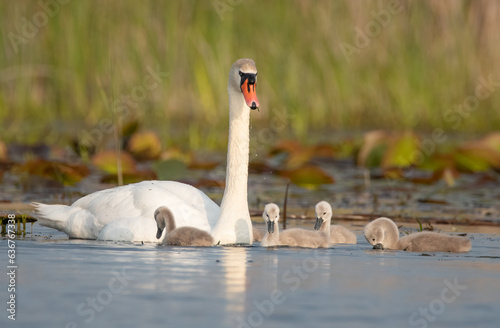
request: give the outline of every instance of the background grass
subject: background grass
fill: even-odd
[[[193,0],[145,1],[72,1],[58,6],[57,12],[16,50],[11,35],[20,35],[27,22],[32,22],[42,10],[39,1],[0,1],[1,46],[0,57],[0,138],[7,142],[66,144],[71,137],[80,137],[96,129],[104,118],[113,118],[106,100],[129,94],[141,84],[149,66],[168,73],[158,88],[151,90],[126,119],[137,118],[144,129],[157,130],[166,145],[180,144],[184,147],[225,149],[227,141],[227,76],[230,65],[239,57],[249,57],[255,59],[259,70],[258,93],[261,105],[260,113],[252,113],[252,128],[266,128],[273,118],[286,113],[283,127],[272,131],[281,138],[290,137],[311,140],[316,136],[332,139],[332,131],[359,131],[377,128],[400,130],[430,131],[437,126],[454,132],[453,124],[444,120],[443,113],[473,94],[480,76],[500,82],[500,44],[497,39],[500,28],[500,1],[401,1],[402,12],[391,16],[390,23],[361,50],[346,59],[340,44],[355,45],[356,27],[362,29],[375,20],[372,13],[388,9],[392,1],[271,1],[263,0],[235,1],[197,1]],[[481,101],[477,110],[464,120],[457,131],[480,134],[500,128],[500,87],[489,98]]]

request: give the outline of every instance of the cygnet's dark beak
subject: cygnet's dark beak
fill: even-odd
[[[314,228],[315,230],[319,230],[321,227],[324,221],[321,217],[317,217],[316,220]]]
[[[158,227],[156,237],[158,239],[160,239],[161,235],[162,235],[163,229],[162,229]]]
[[[384,249],[383,244],[379,243],[375,245],[374,244],[373,249],[379,249],[383,250]]]
[[[274,226],[275,222],[270,220],[267,223],[267,231],[270,233],[274,233]]]

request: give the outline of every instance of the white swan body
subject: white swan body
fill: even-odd
[[[156,235],[157,227],[154,218],[154,211],[161,206],[166,206],[172,209],[174,216],[178,218],[177,226],[191,226],[209,232],[214,228],[220,215],[220,207],[201,191],[189,185],[172,181],[144,181],[139,183],[99,191],[88,195],[74,202],[71,206],[61,205],[48,205],[35,203],[37,218],[41,224],[64,232],[72,238],[108,240],[135,241],[156,242]]]
[[[401,250],[413,252],[452,252],[457,253],[470,251],[471,247],[471,242],[468,238],[426,231],[422,232],[413,233],[409,235],[399,238],[399,231],[397,225],[390,218],[381,217],[369,223],[364,230],[364,234],[367,241],[377,249],[382,249]]]
[[[239,59],[232,66],[229,74],[228,85],[230,121],[227,161],[226,184],[221,209],[207,196],[201,191],[189,185],[171,181],[147,181],[120,187],[99,191],[79,199],[70,206],[62,205],[49,205],[34,203],[36,217],[41,224],[67,233],[71,238],[155,242],[157,226],[154,217],[154,211],[161,206],[167,206],[177,219],[177,226],[191,226],[209,232],[212,236],[215,244],[251,244],[253,240],[253,231],[248,209],[247,190],[249,143],[249,121],[250,109],[256,109],[259,105],[255,91],[257,70],[252,59]]]

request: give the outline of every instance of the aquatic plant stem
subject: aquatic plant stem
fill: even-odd
[[[288,194],[290,182],[290,179],[287,183],[285,193],[284,201],[283,216],[283,229],[286,229],[287,210],[287,204]]]
[[[111,81],[111,99],[109,100],[100,79],[97,77],[97,82],[99,86],[101,96],[106,107],[108,111],[112,114],[113,130],[113,135],[115,147],[116,160],[117,174],[117,180],[118,186],[123,185],[123,176],[121,156],[121,137],[122,121],[120,115],[116,115],[112,107],[114,102],[114,95],[113,88],[114,90],[113,75],[113,63],[110,57],[109,62],[109,77]]]

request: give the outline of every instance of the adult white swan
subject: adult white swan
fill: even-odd
[[[250,59],[239,59],[232,66],[229,74],[228,85],[230,122],[227,158],[226,185],[220,208],[203,192],[189,185],[171,181],[147,181],[100,191],[88,195],[74,202],[71,206],[34,203],[36,217],[41,224],[64,232],[73,238],[130,241],[157,242],[156,235],[157,227],[154,217],[155,210],[161,206],[169,207],[175,217],[177,227],[190,226],[209,232],[212,236],[215,244],[252,244],[253,235],[247,200],[247,187],[249,152],[249,123],[250,109],[256,109],[259,105],[256,93],[257,70],[254,61]]]

